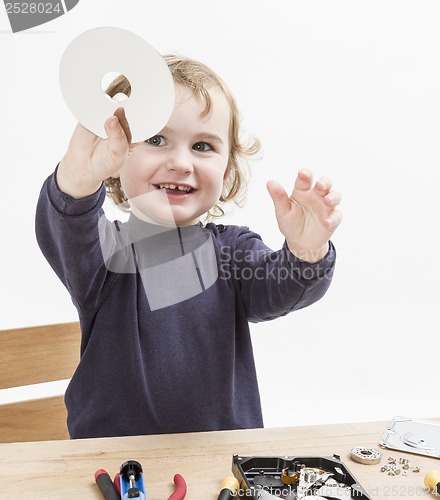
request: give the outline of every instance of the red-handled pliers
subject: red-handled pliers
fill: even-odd
[[[187,485],[185,479],[179,474],[175,474],[174,479],[174,481],[176,488],[175,490],[169,498],[168,500],[182,500],[185,498],[187,491]]]

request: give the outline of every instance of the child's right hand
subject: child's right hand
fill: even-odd
[[[124,108],[120,107],[116,110],[113,116],[107,119],[104,126],[108,137],[104,140],[91,132],[80,124],[76,126],[66,154],[60,163],[57,172],[57,182],[61,191],[75,198],[83,198],[96,192],[100,187],[103,181],[109,177],[116,175],[128,157],[129,147],[131,140],[131,134]]]

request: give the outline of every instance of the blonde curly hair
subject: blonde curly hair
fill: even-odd
[[[175,83],[189,89],[195,97],[202,98],[206,106],[202,115],[206,115],[210,112],[212,104],[208,89],[213,86],[220,88],[228,101],[230,109],[229,142],[230,146],[229,157],[222,193],[218,202],[207,214],[206,219],[209,220],[216,217],[221,217],[224,213],[222,205],[229,201],[233,201],[239,206],[246,193],[246,173],[242,164],[242,160],[248,160],[260,150],[260,144],[257,138],[251,139],[248,144],[243,144],[240,139],[240,116],[235,99],[226,84],[217,74],[204,64],[191,58],[178,55],[164,55],[164,59],[167,64]],[[110,177],[105,182],[107,193],[122,210],[129,211],[130,207],[128,199],[123,191],[119,178]],[[130,97],[131,87],[125,76],[119,75],[109,86],[106,92],[111,98],[120,92]]]

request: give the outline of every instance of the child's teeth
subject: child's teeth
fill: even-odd
[[[187,192],[191,191],[191,188],[188,186],[177,185],[171,184],[160,184],[159,187],[161,189],[176,189]]]

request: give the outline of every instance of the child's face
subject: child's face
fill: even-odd
[[[201,216],[216,204],[221,194],[229,156],[229,130],[230,108],[225,96],[220,89],[213,88],[209,91],[212,102],[210,113],[205,116],[200,116],[205,107],[205,102],[197,98],[185,87],[176,84],[176,103],[172,114],[165,128],[155,136],[142,143],[137,143],[132,145],[128,159],[119,172],[122,187],[130,203],[132,211],[138,217],[149,222],[170,226],[180,226],[196,224]]]

